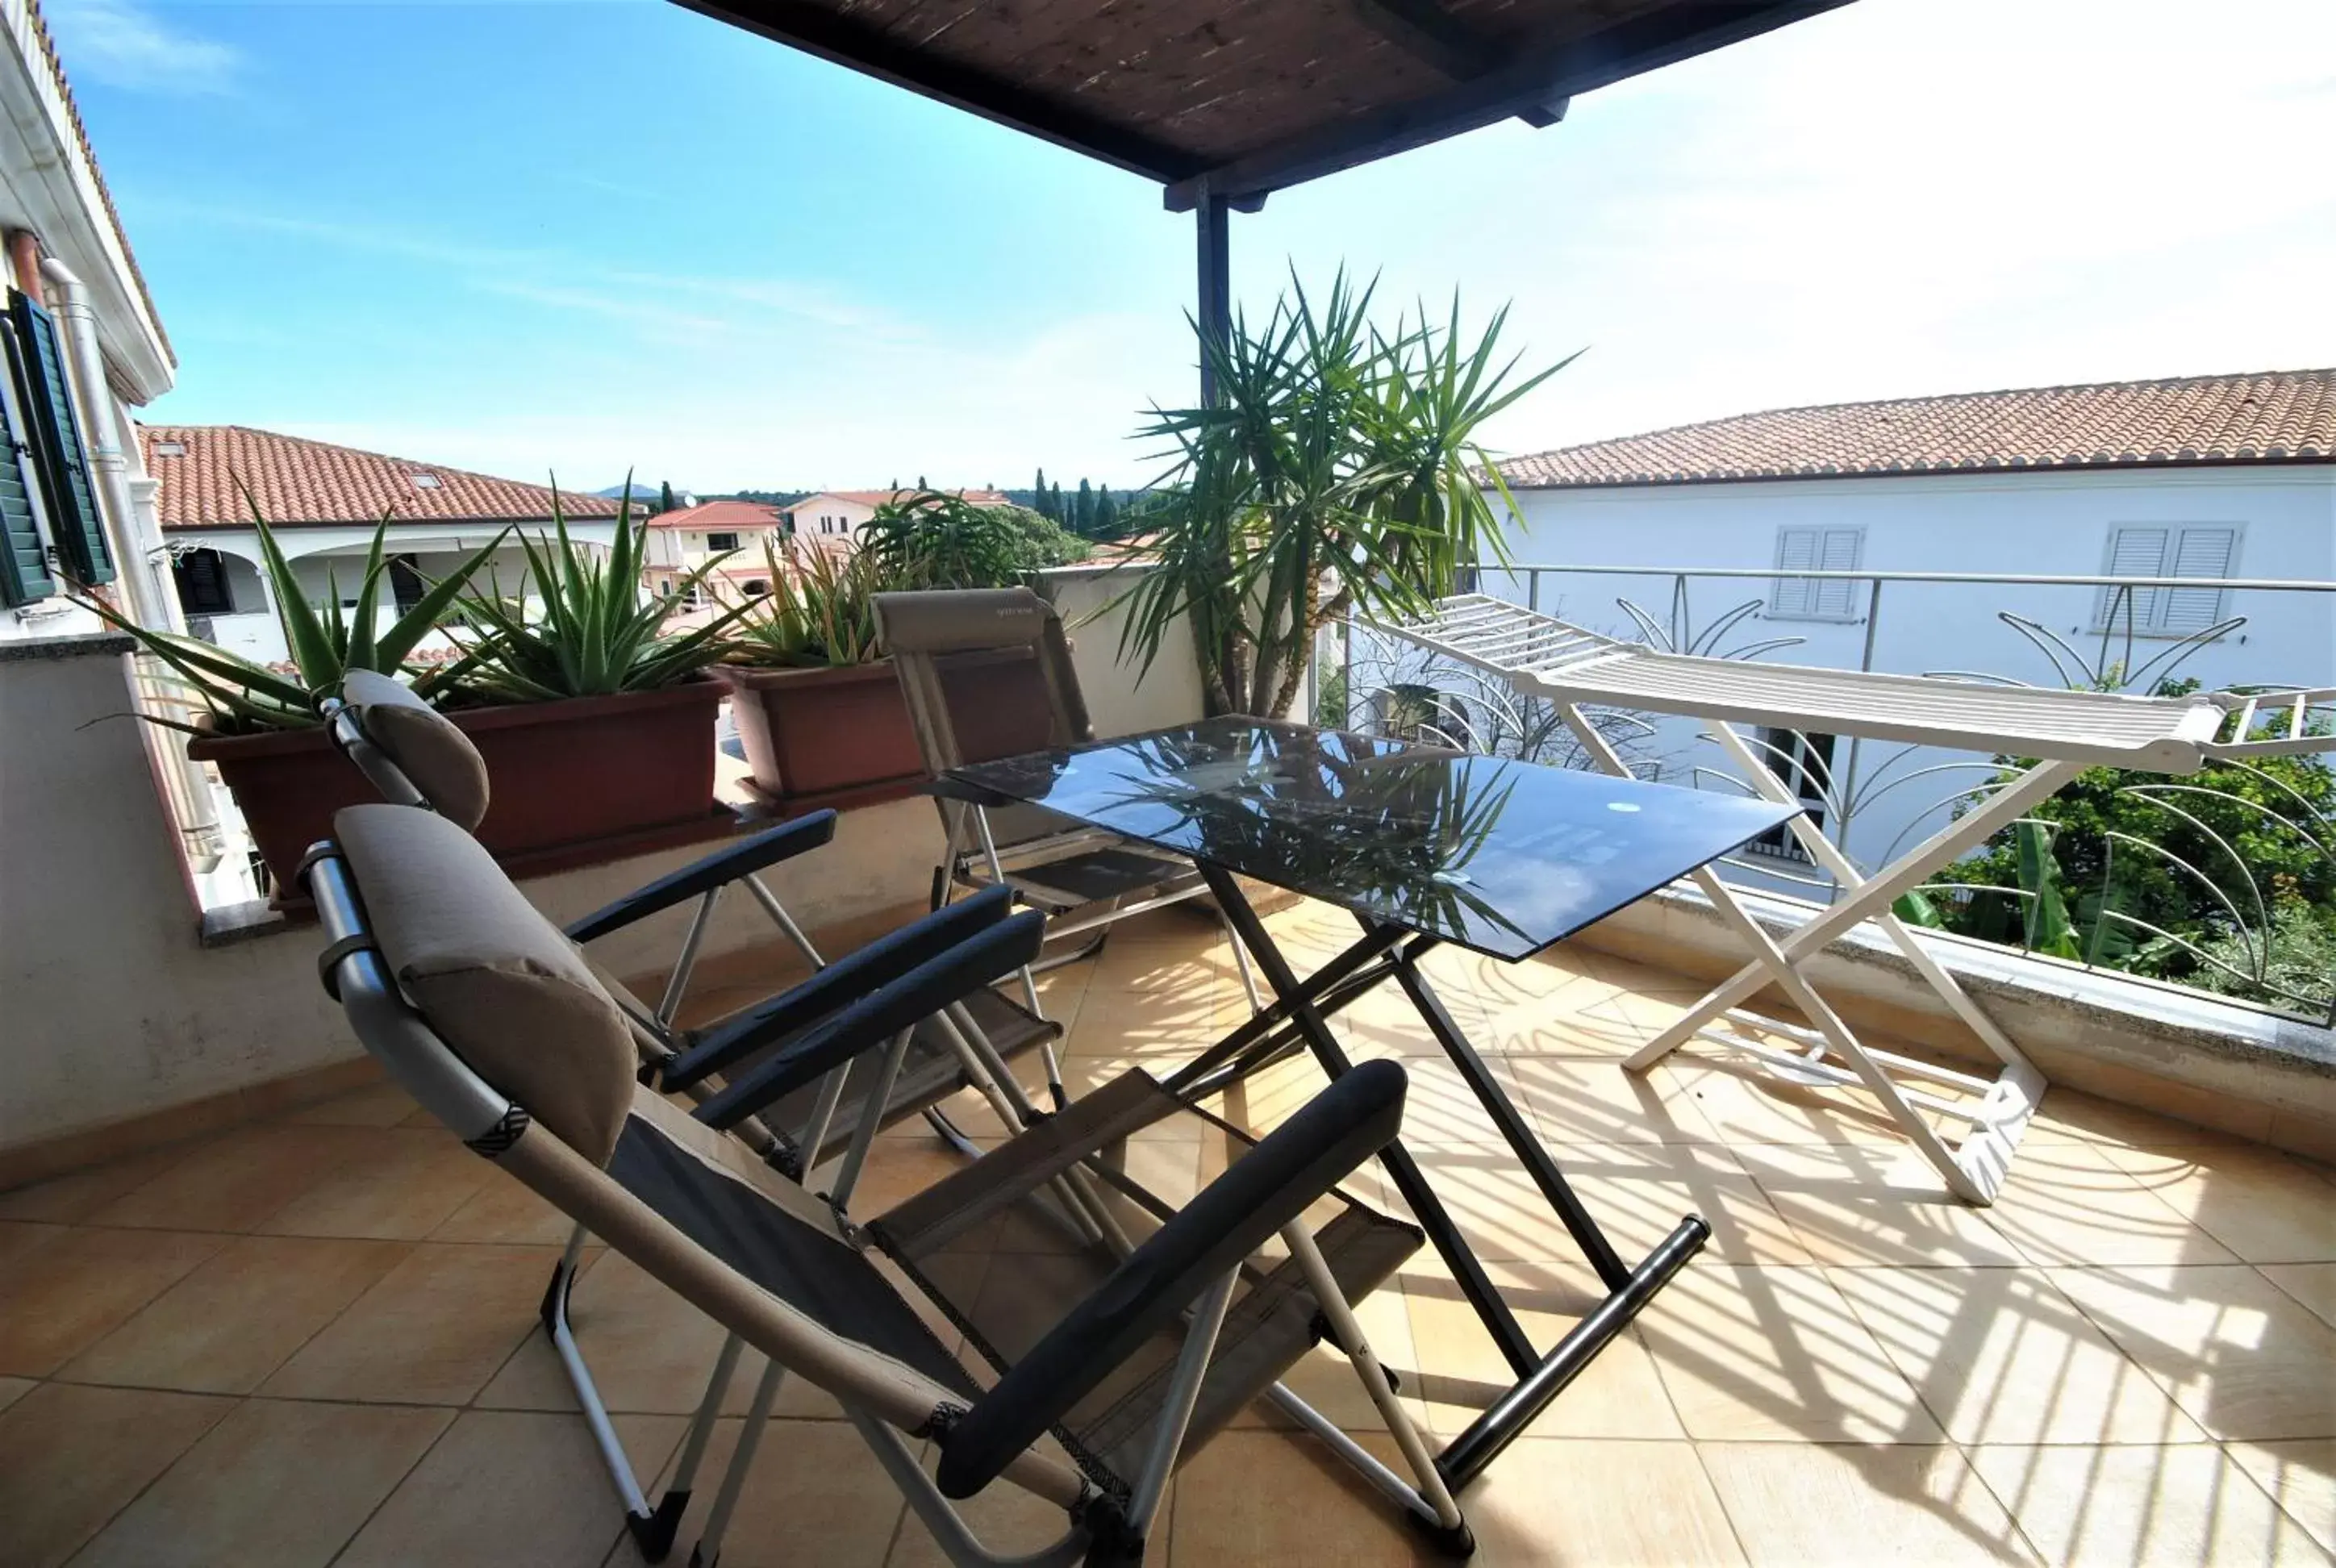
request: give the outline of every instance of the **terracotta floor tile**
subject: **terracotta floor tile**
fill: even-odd
[[[399,1243],[248,1236],[231,1242],[57,1374],[67,1380],[247,1394],[407,1255],[409,1248]]]
[[[2336,1437],[2336,1329],[2244,1265],[2052,1271],[2050,1277],[2119,1348],[2168,1392],[2188,1415],[2217,1438],[2244,1440]]]
[[[1427,1426],[1444,1438],[1454,1437],[1514,1383],[1515,1376],[1472,1305],[1433,1251],[1422,1251],[1399,1276],[1409,1321],[1410,1360],[1403,1361],[1405,1390],[1425,1398]],[[1644,1343],[1631,1329],[1608,1345],[1528,1429],[1536,1437],[1677,1438],[1685,1436]],[[1485,1268],[1538,1352],[1549,1352],[1602,1295],[1586,1264],[1554,1262],[1499,1262]],[[1647,1310],[1662,1310],[1660,1294]]]
[[[249,1400],[239,1404],[92,1541],[75,1562],[76,1568],[170,1568],[190,1563],[247,1564],[256,1568],[325,1567],[454,1419],[453,1409]]]
[[[1820,1263],[1850,1266],[1893,1265],[1980,1267],[2018,1264],[2023,1261],[2019,1250],[1976,1209],[1950,1194],[1933,1166],[1912,1147],[1854,1144],[1800,1145],[1733,1144],[1728,1154],[1748,1173],[1812,1258]]]
[[[1904,1133],[1872,1096],[1854,1088],[1800,1086],[1769,1075],[1757,1062],[1709,1045],[1690,1042],[1662,1063],[1686,1088],[1694,1105],[1724,1144],[1859,1144],[1897,1145],[1904,1144]],[[1771,1037],[1767,1043],[1783,1046],[1794,1044]]]
[[[0,1412],[5,1410],[38,1385],[32,1379],[11,1377],[0,1377]]]
[[[1688,1435],[1699,1439],[1812,1444],[1845,1442],[1925,1444],[1942,1442],[1943,1435],[1914,1390],[1820,1270],[1738,1267],[1698,1260],[1681,1271],[1637,1323]]]
[[[625,1258],[605,1252],[580,1273],[570,1297],[569,1321],[605,1406],[615,1412],[687,1415],[697,1407],[725,1334],[711,1319]],[[532,1333],[475,1398],[481,1407],[570,1410],[578,1407],[567,1375],[547,1335]],[[749,1355],[730,1382],[725,1409],[735,1414],[745,1411],[761,1359]]]
[[[164,1148],[102,1164],[0,1193],[0,1221],[34,1221],[74,1224],[188,1157],[189,1145],[174,1144]]]
[[[1698,1445],[1700,1456],[1740,1541],[1756,1568],[1865,1568],[1875,1563],[1898,1563],[1943,1568],[1952,1564],[2037,1562],[2009,1515],[1958,1451],[1951,1447],[1899,1446],[1873,1447],[1718,1443]]]
[[[2149,1192],[2244,1261],[2258,1263],[2336,1262],[2336,1203],[2329,1203],[2326,1182],[2296,1162],[2263,1147],[2209,1147],[2177,1150],[2107,1148],[2106,1156]]]
[[[1070,1525],[1064,1509],[1009,1485],[995,1485],[974,1497],[954,1505],[979,1541],[991,1551],[1005,1553],[1034,1553],[1062,1538]],[[949,1560],[928,1529],[913,1513],[903,1514],[885,1568],[948,1568]],[[1174,1485],[1173,1481],[1147,1538],[1146,1563],[1163,1564],[1170,1561],[1173,1549],[1170,1532]],[[629,1563],[611,1568],[633,1568]]]
[[[336,1169],[294,1198],[257,1228],[264,1233],[391,1240],[420,1240],[437,1228],[489,1183],[500,1179],[491,1164],[446,1134],[421,1129],[365,1127],[344,1128],[344,1148]]]
[[[30,1251],[0,1271],[0,1372],[44,1377],[120,1324],[227,1243],[227,1237],[74,1228]]]
[[[41,1568],[63,1562],[235,1406],[229,1399],[169,1392],[90,1388],[49,1383],[19,1399],[0,1417],[0,1560],[14,1568]]]
[[[2138,1266],[2234,1262],[2232,1253],[2092,1146],[2073,1144],[2023,1146],[1999,1200],[1986,1211],[1988,1222],[2031,1262],[2041,1265]]]
[[[2323,1564],[2327,1556],[2302,1527],[2285,1516],[2268,1495],[2214,1445],[2156,1446],[2068,1447],[1978,1447],[1969,1454],[1971,1463],[1993,1493],[2010,1510],[2028,1540],[2057,1568],[2189,1568],[2197,1564]]]
[[[102,1225],[229,1232],[250,1232],[338,1169],[346,1158],[348,1128],[257,1124],[236,1129],[196,1147],[174,1165],[89,1216],[89,1222]]]
[[[2231,1443],[2224,1446],[2229,1456],[2278,1504],[2284,1513],[2312,1535],[2322,1548],[2336,1555],[2336,1440],[2311,1439],[2261,1443]]]
[[[854,1428],[844,1423],[774,1420],[766,1427],[719,1555],[723,1568],[793,1568],[814,1563],[822,1568],[874,1568],[884,1563],[899,1532],[922,1530],[912,1519],[903,1524],[904,1498]],[[745,1423],[727,1417],[716,1424],[677,1535],[673,1562],[683,1561],[701,1534]],[[607,1554],[612,1568],[639,1568],[642,1560],[628,1538]],[[660,1466],[651,1498],[660,1496],[669,1480],[669,1466]]]
[[[1749,1176],[1720,1148],[1708,1144],[1551,1145],[1546,1146],[1562,1174],[1628,1265],[1635,1265],[1691,1213],[1702,1216],[1713,1229],[1703,1256],[1737,1261],[1805,1264],[1810,1256]],[[1572,1237],[1516,1158],[1505,1146],[1433,1147],[1407,1142],[1442,1201],[1484,1259],[1572,1258],[1580,1255]]]
[[[296,1125],[395,1126],[420,1108],[411,1096],[394,1083],[382,1083],[305,1106],[278,1119]]]
[[[2041,1271],[1997,1269],[1835,1269],[1826,1275],[1952,1438],[1959,1443],[2128,1444],[2205,1441],[2205,1435],[2056,1288]]]
[[[2336,1263],[2310,1263],[2302,1264],[2259,1264],[2258,1271],[2286,1293],[2306,1306],[2332,1325],[2336,1325]]]
[[[515,1179],[490,1171],[488,1182],[427,1235],[428,1241],[564,1246],[575,1222]]]
[[[1473,1563],[1485,1568],[1681,1568],[1744,1563],[1745,1556],[1693,1446],[1685,1443],[1569,1441],[1528,1437],[1506,1450],[1460,1501],[1479,1544]]]
[[[1387,1426],[1347,1358],[1326,1344],[1315,1348],[1283,1375],[1282,1383],[1317,1410],[1350,1431],[1383,1431]],[[1416,1350],[1405,1293],[1392,1281],[1355,1307],[1365,1338],[1383,1366],[1395,1371],[1398,1395],[1414,1427],[1425,1428],[1426,1411],[1420,1399],[1425,1377],[1417,1369],[1428,1363]],[[1288,1427],[1290,1418],[1260,1399],[1235,1417],[1233,1425]]]
[[[1168,1563],[1174,1568],[1214,1568],[1228,1563],[1324,1563],[1351,1568],[1439,1562],[1402,1522],[1390,1504],[1319,1442],[1303,1434],[1238,1428],[1224,1433],[1190,1459],[1180,1473],[1173,1503]]]
[[[1628,1072],[1611,1057],[1516,1056],[1501,1058],[1518,1100],[1551,1143],[1604,1144],[1717,1142],[1717,1134],[1697,1108],[1689,1089],[1664,1064],[1643,1075]]]
[[[358,1532],[335,1568],[398,1568],[428,1563],[433,1568],[571,1568],[601,1561],[623,1530],[623,1512],[586,1425],[573,1416],[472,1410],[462,1414]],[[652,1475],[664,1465],[686,1424],[675,1417],[618,1417],[616,1427],[638,1469]]]
[[[270,1397],[416,1403],[463,1404],[483,1388],[522,1339],[540,1327],[536,1310],[558,1253],[553,1249],[423,1243],[275,1373],[260,1390]]]

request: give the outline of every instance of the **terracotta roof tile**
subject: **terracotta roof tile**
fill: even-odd
[[[1753,479],[2336,460],[2336,369],[2310,369],[2010,390],[1767,411],[1578,445],[1500,462],[1497,466],[1509,485],[1526,488],[1687,483]]]
[[[248,526],[251,509],[241,492],[246,485],[272,527],[340,522],[375,523],[387,511],[403,521],[540,521],[551,518],[552,489],[293,436],[233,425],[140,427],[147,470],[161,483],[155,500],[164,529]],[[619,510],[615,499],[561,492],[560,504],[569,518],[613,518]]]
[[[769,504],[735,500],[720,500],[662,513],[649,520],[649,527],[695,530],[735,531],[777,528],[780,524],[778,509]]]
[[[823,496],[872,508],[911,498],[920,492],[914,489],[904,488],[896,490],[827,490],[807,496],[787,508],[791,511]],[[966,490],[945,490],[938,492],[959,497],[978,506],[991,507],[1009,504],[1008,498],[1003,493],[989,490],[969,489]]]

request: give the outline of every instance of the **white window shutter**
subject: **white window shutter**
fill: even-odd
[[[2166,576],[2173,531],[2166,527],[2128,527],[2113,529],[2106,574],[2122,579]],[[2125,630],[2129,610],[2133,630],[2153,629],[2159,624],[2163,590],[2152,589],[2124,590],[2106,585],[2101,590],[2095,620],[2107,627],[2115,613],[2114,629]],[[2119,593],[2126,594],[2126,603],[2120,607]]]
[[[2235,551],[2236,530],[2226,526],[2187,526],[2178,530],[2168,575],[2185,578],[2214,579],[2228,578]],[[2227,591],[2216,589],[2163,589],[2161,628],[2175,635],[2186,635],[2205,629],[2222,618]]]
[[[1781,573],[1816,569],[1821,553],[1821,529],[1787,527],[1779,531],[1776,566]],[[1805,578],[1778,577],[1772,586],[1771,614],[1787,617],[1806,617],[1815,613],[1817,583]]]
[[[1830,571],[1854,571],[1861,564],[1863,531],[1853,527],[1824,530],[1818,569]],[[1812,613],[1823,617],[1847,618],[1854,613],[1857,584],[1853,581],[1827,579],[1815,582]]]

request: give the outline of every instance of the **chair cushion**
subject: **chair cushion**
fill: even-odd
[[[354,710],[367,737],[394,763],[434,809],[466,830],[475,829],[486,813],[490,799],[489,775],[483,759],[466,735],[396,678],[369,671],[352,671],[343,678],[342,696]]]
[[[636,1052],[624,1017],[572,946],[519,891],[475,840],[446,818],[407,807],[370,803],[343,809],[334,826],[386,966],[408,998],[442,1037],[479,1075],[585,1157],[605,1165],[616,1144],[633,1096]]]

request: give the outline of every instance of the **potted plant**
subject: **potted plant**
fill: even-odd
[[[493,801],[477,836],[516,870],[547,870],[582,857],[642,850],[701,831],[722,818],[714,803],[714,721],[722,689],[700,672],[723,651],[723,622],[681,637],[659,634],[666,615],[704,577],[701,572],[644,601],[638,588],[640,536],[626,507],[606,560],[571,541],[555,502],[555,539],[521,540],[530,569],[519,594],[469,592],[511,530],[468,557],[385,630],[377,630],[377,602],[386,577],[386,516],[373,538],[354,608],[343,610],[336,580],[322,611],[313,607],[265,520],[253,511],[266,572],[292,660],[288,669],[268,668],[202,641],[147,630],[90,601],[180,677],[191,722],[160,721],[190,732],[190,756],[214,765],[235,798],[281,905],[298,901],[295,872],[308,844],[328,834],[334,813],[377,795],[324,734],[316,708],[353,668],[409,676],[416,691],[436,701],[478,745],[489,770]],[[433,629],[447,633],[446,658],[415,662]]]
[[[866,801],[907,793],[925,775],[921,757],[890,661],[879,655],[871,597],[886,587],[874,555],[865,550],[833,550],[792,541],[784,553],[764,542],[770,593],[744,604],[728,660],[715,670],[732,696],[732,712],[757,794],[790,807]]]
[[[729,659],[715,671],[732,691],[734,716],[758,794],[791,807],[859,803],[906,794],[924,777],[925,769],[891,667],[877,645],[872,598],[881,590],[1006,586],[1041,568],[1080,558],[1086,545],[1027,508],[978,506],[957,496],[925,491],[878,508],[855,547],[839,551],[793,541],[784,553],[765,544],[770,594],[745,604]]]
[[[478,837],[500,856],[527,860],[589,844],[609,852],[641,848],[728,815],[714,803],[715,718],[725,689],[704,672],[723,656],[735,610],[691,631],[667,633],[665,620],[699,589],[720,559],[679,578],[662,592],[644,593],[639,579],[643,534],[626,502],[607,555],[571,539],[555,492],[552,536],[520,539],[528,570],[517,592],[506,593],[489,572],[490,592],[462,597],[461,658],[439,682],[447,715],[472,738],[488,763],[492,799]]]
[[[1157,410],[1144,434],[1166,440],[1176,464],[1143,524],[1152,538],[1134,584],[1113,601],[1127,609],[1121,650],[1147,670],[1178,621],[1190,621],[1209,712],[1283,718],[1292,709],[1319,631],[1351,613],[1389,618],[1419,612],[1455,587],[1485,550],[1505,560],[1505,541],[1491,497],[1514,516],[1505,486],[1476,443],[1480,427],[1567,363],[1513,380],[1517,360],[1496,357],[1504,309],[1472,345],[1463,343],[1456,297],[1447,323],[1400,321],[1390,335],[1370,324],[1371,287],[1354,288],[1341,272],[1319,310],[1300,287],[1278,303],[1261,328],[1238,317],[1223,339],[1200,335],[1217,394],[1201,407]]]
[[[322,613],[313,607],[256,502],[251,508],[264,568],[291,661],[285,667],[262,665],[212,644],[142,628],[92,596],[83,601],[174,672],[189,719],[150,718],[190,734],[189,755],[216,766],[237,803],[281,902],[296,885],[295,872],[308,845],[329,833],[331,815],[342,806],[375,798],[364,777],[334,750],[322,729],[316,706],[352,670],[398,674],[507,536],[501,534],[461,562],[385,628],[379,626],[378,603],[387,571],[385,543],[390,517],[384,514],[371,541],[354,608],[345,611],[335,577]],[[422,667],[413,682],[427,696],[441,691],[454,665]]]

